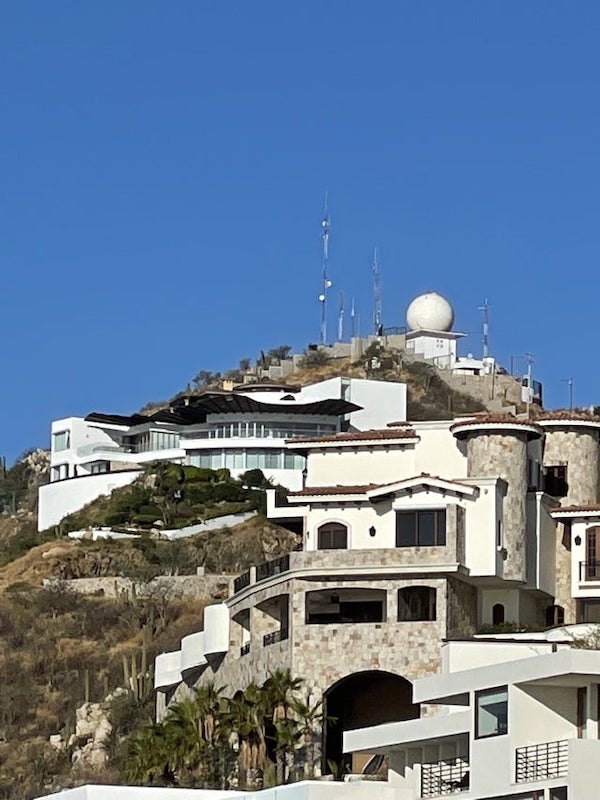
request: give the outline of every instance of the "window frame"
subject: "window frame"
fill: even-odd
[[[396,509],[396,547],[442,547],[446,546],[447,540],[447,507],[437,508]],[[420,538],[419,522],[420,516],[426,514],[434,514],[434,542],[431,544],[425,544],[421,543]],[[407,517],[414,514],[414,541],[410,543],[400,542],[400,521],[403,516]]]
[[[317,529],[317,550],[347,550],[349,542],[349,531],[348,526],[340,522],[333,521],[322,523]],[[333,544],[333,533],[345,534],[345,544],[342,546]],[[331,534],[331,546],[322,546],[321,541],[322,534]],[[331,528],[331,530],[322,530],[325,528]]]
[[[474,737],[476,740],[481,739],[487,739],[508,734],[508,705],[509,701],[508,684],[474,691]],[[479,718],[480,702],[481,698],[487,695],[501,692],[503,690],[506,694],[506,730],[484,734],[480,734],[480,722]]]

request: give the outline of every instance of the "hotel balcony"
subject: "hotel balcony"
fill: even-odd
[[[343,577],[380,576],[408,574],[414,572],[415,567],[426,566],[429,572],[442,574],[464,570],[457,556],[455,547],[447,546],[383,548],[379,549],[345,549],[298,551],[251,568],[233,581],[233,590],[235,595],[258,585],[262,587],[296,575],[304,577]]]
[[[180,649],[176,651],[169,652],[158,655],[155,660],[154,688],[160,690],[165,690],[180,683],[181,679],[181,659],[182,653]]]
[[[515,782],[519,783],[544,780],[568,776],[569,762],[569,739],[525,746],[516,749],[515,760]]]
[[[470,787],[469,761],[464,758],[456,757],[448,759],[444,759],[431,763],[422,763],[421,768],[421,783],[420,794],[421,798],[432,797],[439,797],[468,791]]]
[[[205,667],[208,663],[205,654],[205,636],[204,631],[185,636],[181,641],[181,673],[183,677],[191,671]]]

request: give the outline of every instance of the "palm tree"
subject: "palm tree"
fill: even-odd
[[[294,696],[300,689],[304,682],[302,678],[293,678],[290,669],[271,672],[268,678],[263,685],[268,705],[272,708],[271,719],[274,729],[273,739],[276,758],[277,783],[286,783],[289,777],[290,761],[293,761],[293,753],[302,735],[293,706]]]
[[[124,778],[128,781],[139,785],[154,784],[175,785],[175,778],[171,755],[172,750],[165,727],[162,723],[149,723],[136,732],[128,741],[124,758],[121,768]]]
[[[250,683],[244,692],[239,691],[227,701],[223,723],[226,728],[237,736],[238,752],[238,782],[240,788],[246,788],[251,783],[256,783],[256,779],[261,779],[268,762],[265,729],[265,716],[266,708],[264,691],[254,683]]]
[[[309,690],[304,698],[300,697],[293,698],[292,707],[298,721],[305,754],[304,760],[305,778],[311,778],[315,777],[316,755],[316,748],[324,725],[336,720],[332,717],[328,717],[324,708],[324,698],[314,702]]]

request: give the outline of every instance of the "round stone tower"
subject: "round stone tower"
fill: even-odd
[[[506,555],[504,578],[508,580],[526,581],[526,509],[528,482],[528,460],[527,445],[529,440],[542,436],[542,430],[534,423],[500,415],[491,415],[458,420],[451,429],[456,437],[467,442],[467,468],[469,477],[500,477],[508,484],[503,509],[503,539]]]
[[[558,498],[563,506],[575,506],[596,505],[600,500],[600,449],[599,445],[600,431],[600,417],[564,411],[546,413],[537,422],[544,432],[543,466],[546,476],[546,492]]]
[[[600,417],[566,411],[545,413],[538,421],[544,432],[543,465],[545,475],[544,482],[545,492],[553,497],[563,506],[594,506],[600,502],[600,443]],[[571,526],[558,522],[556,533],[556,567],[555,604],[563,609],[563,615],[566,622],[575,622],[577,618],[576,607],[571,584],[572,558]]]

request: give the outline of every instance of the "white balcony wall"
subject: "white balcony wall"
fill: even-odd
[[[169,652],[158,655],[155,660],[154,671],[155,672],[154,685],[155,689],[164,689],[177,684],[181,681],[181,650]]]
[[[459,479],[467,477],[466,444],[458,441],[448,429],[454,420],[442,422],[416,422],[411,424],[420,439],[415,452],[415,475],[423,472],[448,478]]]
[[[192,669],[204,666],[208,663],[205,656],[205,638],[204,631],[185,636],[181,641],[181,672],[184,673]]]
[[[382,484],[414,477],[417,473],[415,462],[415,441],[399,447],[395,444],[392,448],[380,444],[372,449],[362,448],[357,452],[355,447],[330,448],[309,452],[307,460],[309,486],[346,485]]]
[[[465,503],[466,513],[465,518],[466,534],[465,545],[467,565],[473,575],[487,576],[502,575],[503,561],[497,544],[498,522],[502,523],[503,491],[496,478],[474,480],[469,481],[479,486],[479,494],[475,501]]]
[[[83,476],[63,481],[57,481],[41,486],[39,492],[38,530],[42,531],[59,523],[66,515],[79,510],[88,503],[103,495],[108,495],[116,488],[128,485],[134,481],[140,474],[140,470],[122,471]]]
[[[204,651],[205,655],[209,655],[228,652],[229,647],[229,627],[230,623],[229,610],[228,606],[222,603],[207,606],[204,611]]]

